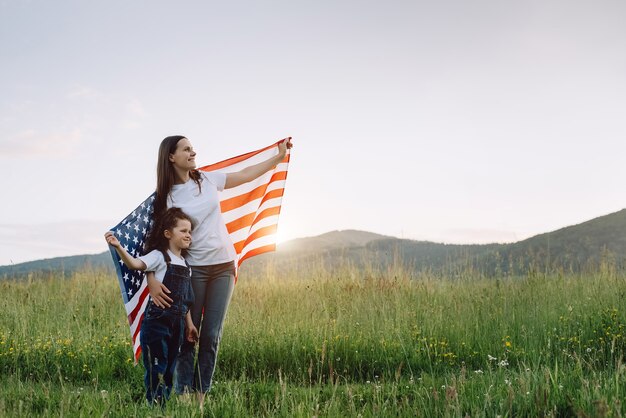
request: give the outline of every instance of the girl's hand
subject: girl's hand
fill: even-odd
[[[157,280],[153,272],[149,272],[147,275],[147,281],[150,295],[154,304],[158,307],[164,309],[169,308],[173,300],[167,294],[171,292],[165,285]]]
[[[279,154],[282,160],[286,154],[287,150],[292,148],[293,144],[291,142],[292,137],[287,137],[282,140],[282,142],[280,142],[278,146],[279,150]]]
[[[191,325],[187,325],[185,330],[186,338],[188,342],[194,342],[194,343],[198,341],[198,332],[196,327],[192,324]]]
[[[104,236],[107,243],[112,246],[116,248],[120,248],[120,243],[118,239],[117,239],[112,231],[108,231]]]

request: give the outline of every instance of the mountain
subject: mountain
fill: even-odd
[[[306,251],[324,251],[338,248],[355,247],[362,247],[372,241],[382,239],[395,239],[395,238],[364,231],[352,230],[344,230],[340,231],[332,231],[318,236],[295,239],[278,245],[279,252]]]
[[[279,245],[276,252],[261,255],[247,260],[241,271],[242,277],[252,277],[270,272],[278,277],[310,275],[322,269],[331,272],[341,268],[353,270],[357,268],[369,274],[379,274],[397,266],[407,271],[427,271],[454,276],[464,274],[471,271],[490,276],[526,274],[530,271],[552,271],[581,272],[607,267],[620,269],[626,266],[626,209],[620,211],[582,223],[539,235],[512,244],[458,245],[401,239],[357,230],[332,231],[318,236],[296,239]],[[75,271],[90,267],[96,269],[103,268],[112,271],[114,267],[108,252],[99,254],[54,258],[0,267],[0,278],[14,278],[27,277],[30,273],[71,275]]]
[[[540,271],[547,270],[583,271],[587,269],[594,269],[602,265],[610,265],[616,268],[622,268],[626,263],[626,209],[614,213],[596,218],[586,222],[529,238],[523,241],[508,245],[499,252],[501,270],[525,271],[532,268]]]
[[[87,268],[100,269],[106,269],[113,272],[114,268],[112,263],[112,259],[109,252],[104,252],[99,254],[69,256],[52,258],[26,262],[12,265],[0,266],[0,278],[8,278],[15,277],[17,278],[26,277],[30,274],[36,273],[42,275],[52,274],[56,275],[60,274],[67,277],[71,276],[76,271],[83,270]]]
[[[419,270],[425,268],[450,274],[470,270],[479,272],[487,276],[526,274],[530,271],[541,272],[551,271],[574,272],[595,271],[602,267],[620,269],[626,266],[626,209],[548,233],[540,234],[519,242],[507,244],[465,245],[451,245],[405,240],[379,240],[371,242],[367,246],[371,253],[396,254],[396,258],[402,260],[405,267]]]

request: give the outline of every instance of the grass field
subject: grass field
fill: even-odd
[[[621,416],[626,410],[622,400],[626,398],[624,352],[626,345],[626,310],[624,306],[626,275],[609,269],[588,275],[531,275],[513,278],[485,279],[471,272],[452,279],[388,270],[383,272],[357,271],[346,268],[333,271],[320,267],[319,271],[307,271],[300,280],[242,277],[236,287],[225,327],[214,387],[201,412],[198,405],[174,397],[163,411],[144,405],[142,366],[133,367],[128,327],[116,279],[108,274],[86,271],[70,279],[35,277],[22,282],[0,281],[3,308],[0,312],[0,416],[305,416]]]

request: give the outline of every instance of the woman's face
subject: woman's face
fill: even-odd
[[[196,154],[190,142],[186,137],[178,141],[177,146],[175,152],[170,154],[169,159],[175,167],[184,170],[192,170],[196,168],[196,164],[195,159]]]

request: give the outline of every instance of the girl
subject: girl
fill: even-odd
[[[184,258],[191,243],[192,221],[180,208],[170,208],[165,212],[154,226],[147,239],[146,248],[147,254],[134,259],[122,246],[111,230],[104,236],[108,244],[114,247],[124,263],[131,269],[147,271],[148,279],[163,284],[169,291],[170,304],[165,309],[156,305],[151,299],[148,303],[142,323],[140,339],[145,369],[146,398],[150,404],[157,403],[161,405],[168,399],[173,385],[173,376],[179,351],[184,339],[183,332],[185,332],[186,340],[192,343],[197,340],[198,332],[191,319],[190,307],[194,300],[190,269]]]
[[[283,140],[279,145],[279,155],[235,173],[201,172],[196,169],[195,152],[189,140],[182,136],[165,137],[160,146],[157,165],[157,187],[154,205],[154,219],[160,219],[167,207],[181,207],[191,218],[196,226],[192,234],[193,243],[189,249],[188,261],[192,270],[192,285],[195,296],[191,314],[193,324],[200,330],[197,367],[194,367],[195,344],[189,340],[183,344],[177,365],[176,391],[181,394],[196,390],[200,402],[205,393],[210,390],[222,331],[222,326],[233,290],[235,275],[234,261],[236,254],[221,214],[217,192],[246,183],[260,176],[274,167],[284,159],[287,149],[291,148],[290,137]],[[167,307],[171,301],[167,294],[167,286],[150,279],[148,283],[153,302],[158,306]]]

